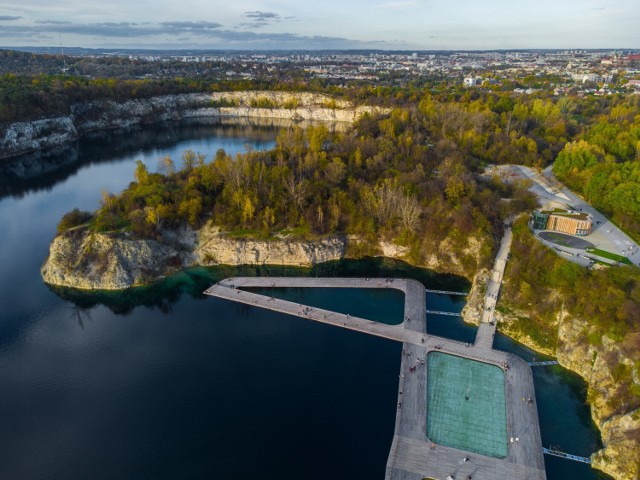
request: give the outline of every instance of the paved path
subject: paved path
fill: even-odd
[[[481,322],[476,335],[475,345],[481,348],[491,349],[496,330],[494,318],[494,312],[503,279],[512,240],[512,232],[510,226],[507,226],[498,251],[487,287],[482,313]]]
[[[421,480],[426,477],[443,479],[452,474],[459,479],[471,474],[474,480],[546,480],[531,370],[525,361],[514,355],[492,349],[490,342],[483,340],[469,344],[426,334],[426,291],[418,281],[401,279],[236,277],[224,280],[206,290],[205,294],[297,316],[373,335],[404,343],[398,390],[396,424],[386,470],[386,480]],[[427,438],[427,382],[428,354],[432,351],[442,352],[503,367],[508,364],[505,374],[505,396],[508,429],[507,438],[518,436],[518,442],[508,442],[508,456],[504,459],[497,459],[434,444]],[[398,325],[387,325],[364,319],[254,293],[244,290],[251,287],[362,288],[392,288],[402,290],[405,295],[404,321]],[[489,327],[488,323],[480,325]]]

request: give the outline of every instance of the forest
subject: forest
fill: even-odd
[[[527,96],[498,91],[462,89],[441,84],[429,88],[372,86],[341,90],[337,95],[332,88],[322,90],[360,104],[387,105],[392,113],[378,118],[365,117],[348,133],[332,135],[321,125],[304,130],[297,128],[282,131],[272,152],[250,152],[232,159],[222,151],[208,157],[186,151],[181,159],[164,158],[158,167],[138,164],[133,184],[119,195],[104,192],[102,206],[93,218],[90,227],[100,231],[125,229],[140,237],[158,236],[163,228],[189,224],[196,227],[210,218],[231,232],[268,237],[285,230],[307,237],[342,232],[374,237],[381,234],[401,240],[417,253],[422,239],[442,240],[452,226],[453,238],[476,231],[494,239],[499,236],[501,221],[509,214],[536,207],[521,185],[510,185],[498,179],[481,179],[478,175],[487,164],[517,163],[542,168],[556,160],[554,170],[560,179],[587,196],[632,235],[640,233],[640,180],[636,171],[640,162],[640,119],[637,96],[571,97]],[[201,91],[205,86],[195,81],[84,80],[63,82],[58,77],[35,77],[5,76],[0,83],[8,91],[37,95],[38,88],[50,88],[59,94],[60,108],[88,97],[122,98],[155,95],[161,92]],[[209,91],[243,89],[244,82],[208,84]],[[71,213],[60,223],[60,231],[77,222]],[[17,109],[24,101],[1,103]],[[270,85],[272,89],[285,89],[287,85]],[[43,95],[52,103],[57,95]]]
[[[547,94],[519,95],[494,89],[464,89],[444,83],[427,86],[390,87],[370,86],[342,89],[317,85],[310,88],[361,104],[386,105],[394,110],[388,118],[364,118],[351,133],[331,138],[320,132],[283,131],[276,150],[267,154],[249,154],[237,160],[218,152],[212,166],[188,153],[180,169],[181,159],[168,159],[163,181],[154,172],[144,178],[156,184],[189,182],[202,195],[201,206],[177,206],[157,224],[172,225],[185,220],[196,223],[201,211],[215,210],[216,219],[235,229],[270,230],[303,225],[316,234],[353,227],[361,223],[349,218],[349,207],[364,211],[365,186],[382,188],[377,184],[388,180],[387,191],[420,198],[425,210],[419,217],[424,222],[429,199],[440,191],[442,199],[466,209],[465,198],[481,209],[475,176],[486,164],[521,164],[542,168],[555,161],[554,171],[558,178],[581,193],[632,235],[640,233],[640,119],[637,96],[581,97],[553,97]],[[67,78],[56,76],[25,77],[7,74],[0,78],[0,119],[36,116],[69,109],[69,105],[95,98],[119,100],[174,93],[262,88],[302,90],[303,84],[258,85],[249,81],[204,83],[200,80],[177,79],[164,81]],[[227,185],[217,184],[242,166],[243,190],[236,189],[231,200]],[[140,234],[153,228],[127,218],[119,219]],[[288,197],[298,206],[297,212],[278,206],[277,200]],[[159,202],[156,195],[151,203],[162,205],[182,203],[178,197]],[[337,193],[350,192],[351,203],[339,202]],[[339,219],[329,211],[337,205],[344,210]],[[214,179],[205,186],[190,175]],[[126,206],[116,211],[124,218],[131,213]],[[488,190],[500,198],[504,186]],[[264,190],[263,183],[271,185],[269,193]],[[216,193],[215,203],[208,195]]]
[[[557,178],[582,195],[595,207],[605,213],[619,226],[637,240],[640,239],[640,114],[637,103],[620,102],[607,111],[597,115],[595,120],[577,139],[565,145],[557,157],[553,170]]]
[[[397,109],[387,116],[362,118],[349,132],[331,134],[324,124],[281,131],[272,152],[248,152],[232,158],[220,149],[212,159],[191,151],[185,151],[178,164],[171,158],[162,158],[155,172],[139,161],[131,185],[118,195],[103,192],[102,206],[94,215],[75,211],[64,216],[59,226],[60,233],[88,221],[94,231],[124,231],[143,238],[161,237],[163,229],[188,224],[195,228],[210,220],[232,235],[266,238],[284,235],[311,239],[330,233],[353,234],[365,239],[362,254],[384,237],[409,247],[416,262],[447,237],[462,249],[471,235],[484,239],[482,258],[490,262],[494,237],[498,235],[505,218],[515,212],[525,211],[535,206],[535,200],[522,183],[506,184],[495,178],[480,179],[477,175],[479,166],[452,141],[445,137],[437,140],[429,134],[438,121],[428,102],[415,109]],[[466,265],[470,272],[480,266]]]

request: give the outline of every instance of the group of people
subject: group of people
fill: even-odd
[[[448,476],[447,475],[447,480],[455,480],[455,476],[452,474]],[[472,480],[472,476],[471,474],[467,474],[465,478],[467,480]],[[463,462],[464,463],[469,462],[470,460],[470,458],[468,457],[464,457]],[[431,450],[432,448],[432,451],[435,447],[435,444],[432,444]]]

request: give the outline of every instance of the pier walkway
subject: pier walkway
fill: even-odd
[[[548,366],[559,365],[559,362],[556,360],[552,360],[548,361],[540,361],[528,362],[529,366]]]
[[[461,292],[449,291],[441,290],[425,289],[426,293],[443,294],[448,295],[463,296],[467,296],[469,292]]]
[[[437,311],[433,310],[426,310],[427,315],[428,314],[440,315],[449,316],[455,316],[459,317],[463,315],[462,314],[457,312]]]
[[[546,480],[543,455],[531,369],[525,361],[515,355],[491,349],[492,342],[476,340],[475,345],[426,334],[426,290],[418,281],[404,279],[354,278],[235,277],[224,280],[206,290],[205,294],[373,335],[404,343],[399,381],[395,431],[387,464],[386,480],[421,480],[425,478],[444,479],[451,475],[459,479],[472,475],[473,480]],[[427,408],[428,354],[436,351],[503,368],[507,428],[504,439],[507,445],[507,457],[496,458],[434,443],[427,435]],[[395,288],[405,293],[404,321],[398,325],[389,325],[323,309],[300,304],[245,290],[259,288]]]
[[[574,455],[570,454],[560,451],[551,449],[543,448],[543,453],[549,455],[567,459],[580,462],[582,463],[591,464],[591,458]]]
[[[498,251],[487,287],[481,320],[476,336],[475,344],[482,348],[491,349],[493,344],[496,328],[494,317],[494,312],[504,274],[512,240],[512,233],[511,228],[507,226]]]

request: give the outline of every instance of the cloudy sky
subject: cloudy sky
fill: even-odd
[[[409,49],[614,48],[640,48],[640,0],[382,0],[267,0],[263,1],[173,0],[0,0],[0,46],[58,46],[60,42],[69,47],[195,48],[210,49]]]

